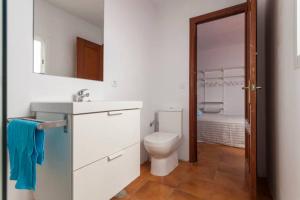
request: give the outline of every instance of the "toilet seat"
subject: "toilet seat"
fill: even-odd
[[[177,134],[171,133],[160,132],[156,132],[152,134],[145,137],[144,142],[145,140],[145,144],[152,146],[160,146],[171,145],[177,141],[179,140],[179,136]]]
[[[153,157],[160,158],[165,157],[171,154],[175,150],[177,149],[181,141],[179,135],[172,133],[158,132],[156,132],[152,134],[145,137],[144,140],[144,144],[146,149]]]

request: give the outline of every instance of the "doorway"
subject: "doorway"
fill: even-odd
[[[198,142],[212,143],[236,147],[244,150],[245,170],[246,179],[254,199],[256,196],[256,88],[256,5],[256,1],[254,0],[235,6],[190,19],[190,111],[189,117],[190,137],[190,162],[198,162],[198,153],[201,149]],[[216,27],[209,30],[199,35],[201,28],[218,22],[223,20],[222,26],[224,26],[225,21],[231,19],[236,18],[236,25],[227,26],[222,28],[222,30],[226,29],[230,32],[234,27],[243,26],[242,28],[244,35],[239,35],[243,40],[243,50],[239,50],[234,54],[242,59],[242,66],[229,64],[224,60],[221,61],[221,65],[209,67],[201,64],[205,60],[209,59],[208,54],[199,55],[199,48],[205,47],[206,43],[214,43],[219,44],[229,42],[233,42],[236,38],[231,33],[218,36],[217,42],[213,41],[203,41],[206,33],[210,38],[218,31]],[[240,123],[235,123],[235,129],[238,127],[239,132],[232,135],[232,131],[222,130],[222,126],[230,130],[228,123],[233,121]],[[224,115],[230,113],[243,115],[243,119],[223,119]],[[220,58],[212,57],[210,59],[215,62]],[[202,114],[202,119],[207,117],[210,119],[198,120]],[[228,131],[231,138],[225,137]],[[225,51],[222,55],[230,53]],[[227,49],[226,51],[236,51]],[[208,113],[213,115],[205,115]]]

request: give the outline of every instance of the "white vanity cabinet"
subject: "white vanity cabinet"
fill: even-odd
[[[37,180],[37,189],[35,193],[36,200],[99,200],[109,200],[140,175],[140,110],[142,107],[142,102],[87,102],[83,103],[33,103],[31,107],[32,111],[36,112],[38,119],[51,120],[67,119],[68,127],[62,128],[49,129],[46,131],[45,148],[45,162],[43,166],[38,167]]]

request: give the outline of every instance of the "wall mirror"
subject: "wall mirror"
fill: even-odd
[[[103,45],[104,23],[104,0],[34,0],[34,38],[33,42],[34,56],[33,69],[34,73],[68,77],[80,78],[94,80],[103,81]]]

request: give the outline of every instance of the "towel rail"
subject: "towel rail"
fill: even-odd
[[[201,104],[224,104],[224,102],[215,102],[211,101],[207,101],[205,102],[198,102]]]
[[[224,108],[217,109],[214,111],[207,111],[203,108],[200,108],[200,110],[204,113],[221,113],[221,111],[224,111]]]
[[[39,122],[39,126],[38,124],[37,128],[39,130],[49,129],[52,128],[65,127],[65,130],[67,125],[67,121],[66,119],[62,120],[48,121],[40,120],[30,117],[20,117],[18,118],[8,118],[7,121],[8,123],[13,120],[15,119],[19,119],[31,121]]]

